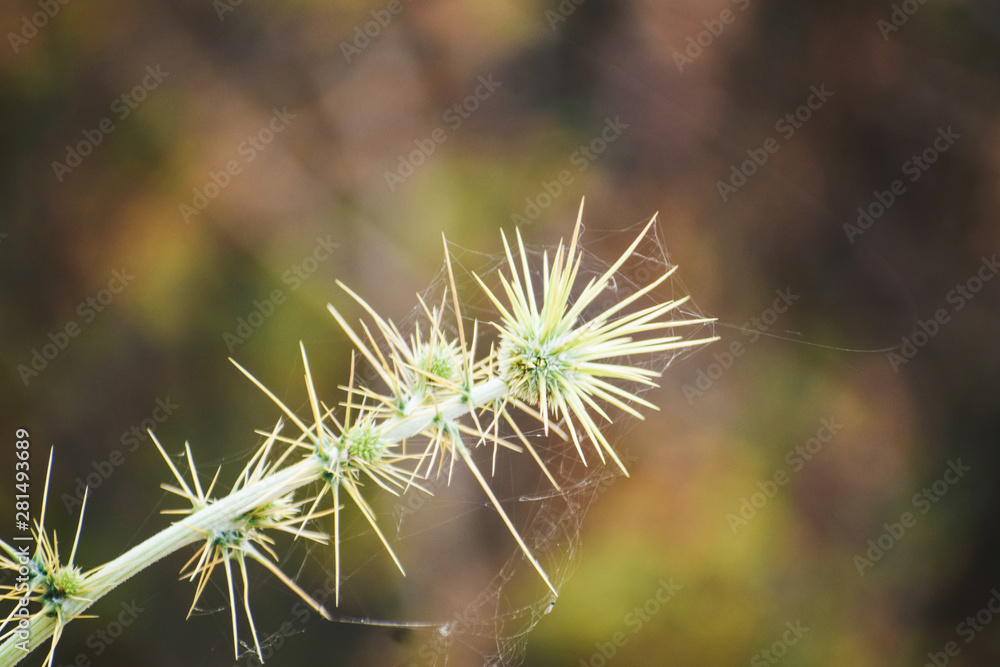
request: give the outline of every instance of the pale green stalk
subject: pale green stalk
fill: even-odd
[[[318,480],[323,470],[322,464],[315,457],[309,457],[236,492],[218,500],[158,533],[111,561],[87,574],[83,586],[91,591],[87,600],[69,601],[62,606],[69,621],[82,614],[97,601],[135,574],[183,547],[203,540],[206,533],[228,529],[236,518],[279,497]],[[472,402],[463,402],[457,399],[441,406],[440,412],[425,407],[406,417],[394,418],[387,426],[384,437],[388,441],[396,443],[418,435],[427,429],[438,414],[449,420],[455,419],[478,407],[487,405],[506,396],[507,388],[503,380],[493,379],[476,386],[470,393]],[[53,634],[57,624],[56,618],[34,615],[29,623],[28,653],[17,647],[15,637],[10,637],[0,645],[0,667],[12,667]]]

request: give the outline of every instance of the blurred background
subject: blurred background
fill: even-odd
[[[1000,423],[1000,264],[1000,115],[998,111],[1000,8],[987,0],[820,3],[783,0],[635,0],[288,2],[224,1],[5,2],[0,10],[0,318],[4,470],[13,471],[14,429],[30,430],[37,502],[48,448],[55,447],[48,521],[69,545],[85,484],[91,487],[78,561],[86,567],[106,561],[167,524],[158,511],[177,505],[159,486],[170,473],[143,433],[151,425],[173,455],[189,440],[205,474],[233,480],[278,410],[226,360],[234,356],[294,407],[306,406],[297,341],[305,341],[322,395],[335,396],[348,377],[350,348],[324,307],[330,301],[358,315],[333,281],[344,281],[388,317],[405,319],[442,264],[441,234],[468,252],[498,258],[501,230],[518,227],[539,248],[569,234],[583,195],[589,228],[628,229],[659,211],[658,236],[700,310],[719,318],[721,340],[673,363],[650,399],[662,409],[619,434],[632,477],[614,477],[571,509],[558,603],[545,615],[532,580],[481,596],[517,549],[466,473],[449,495],[419,508],[427,524],[401,524],[398,498],[376,501],[410,576],[402,578],[356,512],[345,527],[344,617],[443,623],[484,600],[497,622],[513,607],[532,630],[481,628],[445,641],[436,630],[324,622],[295,613],[296,598],[259,567],[250,574],[258,632],[271,637],[267,665],[485,665],[500,636],[514,647],[492,665],[991,665],[1000,657],[1000,495],[997,448]],[[184,621],[194,586],[175,577],[189,553],[154,566],[92,608],[101,618],[74,622],[64,634],[55,665],[257,665],[248,653],[235,662],[224,583],[218,578],[191,619]],[[320,548],[282,547],[285,569],[310,592],[332,575],[332,556]],[[589,252],[610,262],[631,238],[593,234],[582,239]],[[0,496],[4,537],[12,530],[12,490]],[[498,494],[514,501],[512,482],[497,480]]]

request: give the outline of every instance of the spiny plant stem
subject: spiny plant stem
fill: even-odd
[[[232,494],[216,501],[156,534],[113,560],[93,571],[86,577],[84,585],[94,590],[87,600],[71,601],[63,605],[65,616],[71,620],[84,612],[98,600],[137,573],[182,548],[204,539],[205,534],[228,528],[235,519],[275,498],[317,481],[323,471],[323,466],[317,459],[309,457]],[[423,408],[406,417],[396,418],[397,423],[390,426],[383,437],[388,441],[399,442],[424,432],[438,415],[448,419],[454,419],[482,406],[504,398],[507,394],[507,385],[501,380],[494,378],[474,387],[469,394],[471,401],[455,400],[436,411]],[[34,615],[28,625],[29,639],[27,652],[16,646],[16,638],[12,636],[0,645],[0,667],[12,667],[55,633],[57,621],[54,617]]]
[[[183,523],[175,523],[89,574],[84,582],[90,586],[98,587],[88,600],[72,601],[64,605],[66,616],[72,618],[82,613],[99,599],[135,574],[181,548],[203,539],[205,533],[227,527],[233,519],[265,502],[276,494],[285,493],[317,479],[320,469],[313,460],[304,460],[291,467],[222,499],[189,516]],[[33,649],[55,632],[56,618],[45,616],[34,616],[29,627],[29,648]],[[28,653],[14,646],[15,642],[12,638],[0,645],[0,665],[6,667],[16,663]]]
[[[412,415],[399,419],[398,423],[390,426],[384,435],[385,439],[392,442],[397,442],[422,432],[439,415],[443,421],[451,421],[469,412],[474,407],[482,406],[507,397],[508,391],[506,383],[498,378],[493,378],[474,387],[469,393],[470,399],[467,403],[457,398],[452,398],[446,403],[442,403],[437,410],[430,410],[426,407],[415,411]]]

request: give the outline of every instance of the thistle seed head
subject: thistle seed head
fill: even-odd
[[[381,437],[380,430],[376,424],[369,419],[350,427],[343,437],[344,444],[350,457],[370,464],[379,462],[385,455],[389,445]]]
[[[414,353],[415,367],[424,375],[441,381],[450,382],[459,378],[459,368],[456,362],[459,354],[454,342],[447,344],[440,340],[426,342],[422,342],[416,348]]]
[[[501,378],[505,381],[511,393],[514,397],[531,405],[537,405],[541,400],[541,392],[546,392],[546,403],[551,404],[559,387],[571,386],[576,374],[562,345],[557,341],[540,339],[536,332],[526,338],[510,336],[502,339],[499,346],[498,357]]]

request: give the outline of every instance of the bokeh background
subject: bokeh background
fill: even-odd
[[[226,359],[232,354],[295,407],[305,404],[297,342],[306,341],[321,390],[334,397],[348,376],[349,346],[324,308],[330,300],[351,308],[333,281],[342,279],[388,316],[404,320],[441,265],[441,234],[460,247],[497,257],[500,231],[520,224],[529,243],[542,247],[569,233],[582,195],[592,228],[625,229],[659,211],[659,236],[700,310],[718,317],[721,341],[675,362],[649,397],[663,409],[619,435],[632,472],[590,499],[558,602],[527,637],[524,665],[992,665],[1000,655],[1000,621],[989,607],[1000,586],[998,431],[1000,424],[1000,280],[994,280],[1000,206],[999,9],[987,0],[824,3],[780,0],[390,2],[171,0],[159,3],[7,2],[0,9],[0,343],[4,469],[12,471],[14,428],[30,429],[36,470],[55,446],[49,521],[67,545],[79,515],[74,490],[118,451],[122,462],[93,483],[78,560],[87,567],[107,560],[165,525],[167,469],[148,441],[129,435],[151,419],[172,454],[188,439],[209,474],[220,464],[230,481],[278,412]],[[393,536],[414,572],[404,580],[356,516],[348,523],[344,617],[445,621],[468,605],[517,548],[465,478],[456,497],[429,508],[428,528]],[[235,664],[222,580],[186,623],[192,586],[175,578],[187,555],[178,553],[95,605],[99,618],[70,625],[55,664],[136,665]],[[487,647],[460,639],[442,655],[417,655],[430,630],[324,622],[292,616],[295,597],[258,571],[250,589],[262,635],[291,620],[293,630],[267,662],[276,665],[482,664]],[[309,591],[323,585],[333,561],[318,549],[291,547],[284,564]],[[72,322],[80,330],[36,376],[19,369]],[[111,644],[95,636],[131,602],[143,610]],[[589,251],[609,261],[628,239],[613,235],[583,237]],[[244,341],[230,336],[277,292],[281,300]],[[4,478],[0,500],[5,535],[12,526],[12,484]],[[119,294],[106,291],[117,271],[133,276]],[[529,583],[502,600],[532,599]]]

